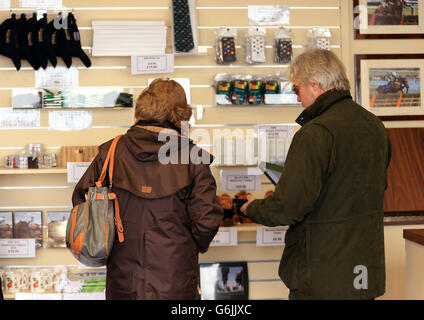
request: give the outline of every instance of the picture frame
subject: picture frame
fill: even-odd
[[[13,238],[13,212],[11,211],[0,211],[0,239],[9,239]]]
[[[423,102],[424,90],[424,54],[368,54],[366,55],[355,55],[355,72],[356,102],[369,111],[373,113],[383,121],[394,120],[424,120],[424,106]]]
[[[42,225],[43,227],[42,218],[42,211],[13,211],[13,230],[14,238],[22,239],[25,238],[31,238],[35,239],[35,247],[38,248],[42,247],[43,242],[42,231]]]
[[[417,39],[424,38],[424,2],[419,0],[353,0],[353,11],[354,39]]]
[[[66,229],[68,220],[70,215],[70,211],[47,211],[46,216],[48,238],[46,248],[55,248],[66,247]]]
[[[249,296],[249,287],[247,261],[239,261],[237,262],[227,262],[205,263],[199,263],[199,267],[201,299],[204,300],[248,300]]]

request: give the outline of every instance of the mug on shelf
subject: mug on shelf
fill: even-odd
[[[35,270],[31,272],[30,277],[30,288],[31,292],[44,292],[46,289],[46,279],[44,273],[40,271]]]
[[[28,290],[29,288],[30,270],[29,270],[26,268],[22,268],[15,271],[18,272],[20,277],[19,282],[19,288],[22,290]]]
[[[19,272],[11,270],[7,270],[5,273],[4,277],[5,281],[4,287],[5,291],[6,292],[10,293],[19,291],[20,286],[20,276]]]
[[[44,281],[45,289],[48,290],[52,289],[53,285],[53,270],[51,269],[41,269],[40,271],[42,274],[44,278]]]

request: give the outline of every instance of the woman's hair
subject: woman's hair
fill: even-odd
[[[155,79],[140,95],[138,98],[135,109],[135,116],[136,122],[140,120],[155,120],[161,122],[167,120],[171,122],[176,126],[181,127],[181,121],[188,121],[192,114],[192,108],[187,103],[185,91],[180,84],[173,80],[163,79]]]
[[[335,89],[342,90],[349,90],[350,86],[349,81],[346,75],[346,71],[344,66],[340,59],[332,52],[328,50],[318,49],[310,49],[295,58],[290,65],[289,72],[289,77],[292,82],[294,77],[301,83],[318,83],[324,91],[325,90],[334,87]]]

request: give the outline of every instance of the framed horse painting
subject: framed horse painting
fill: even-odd
[[[424,0],[353,0],[354,10],[354,31],[355,39],[402,39],[409,38],[411,39],[424,38]]]
[[[424,54],[369,54],[365,55],[355,55],[355,67],[356,101],[368,110],[376,115],[382,120],[424,120],[424,106],[422,100],[424,93]]]

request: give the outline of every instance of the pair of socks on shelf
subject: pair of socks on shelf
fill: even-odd
[[[21,60],[25,60],[36,70],[40,68],[46,69],[49,60],[55,68],[57,64],[57,57],[61,57],[68,69],[72,64],[72,57],[76,57],[80,59],[86,67],[91,67],[91,61],[81,47],[80,37],[75,17],[70,12],[65,19],[61,14],[50,22],[47,22],[47,14],[43,14],[43,18],[38,20],[35,12],[28,21],[25,14],[21,14],[20,18],[16,20],[16,15],[12,13],[11,18],[4,21],[0,26],[0,54],[5,56],[11,59],[17,70],[21,68]]]

